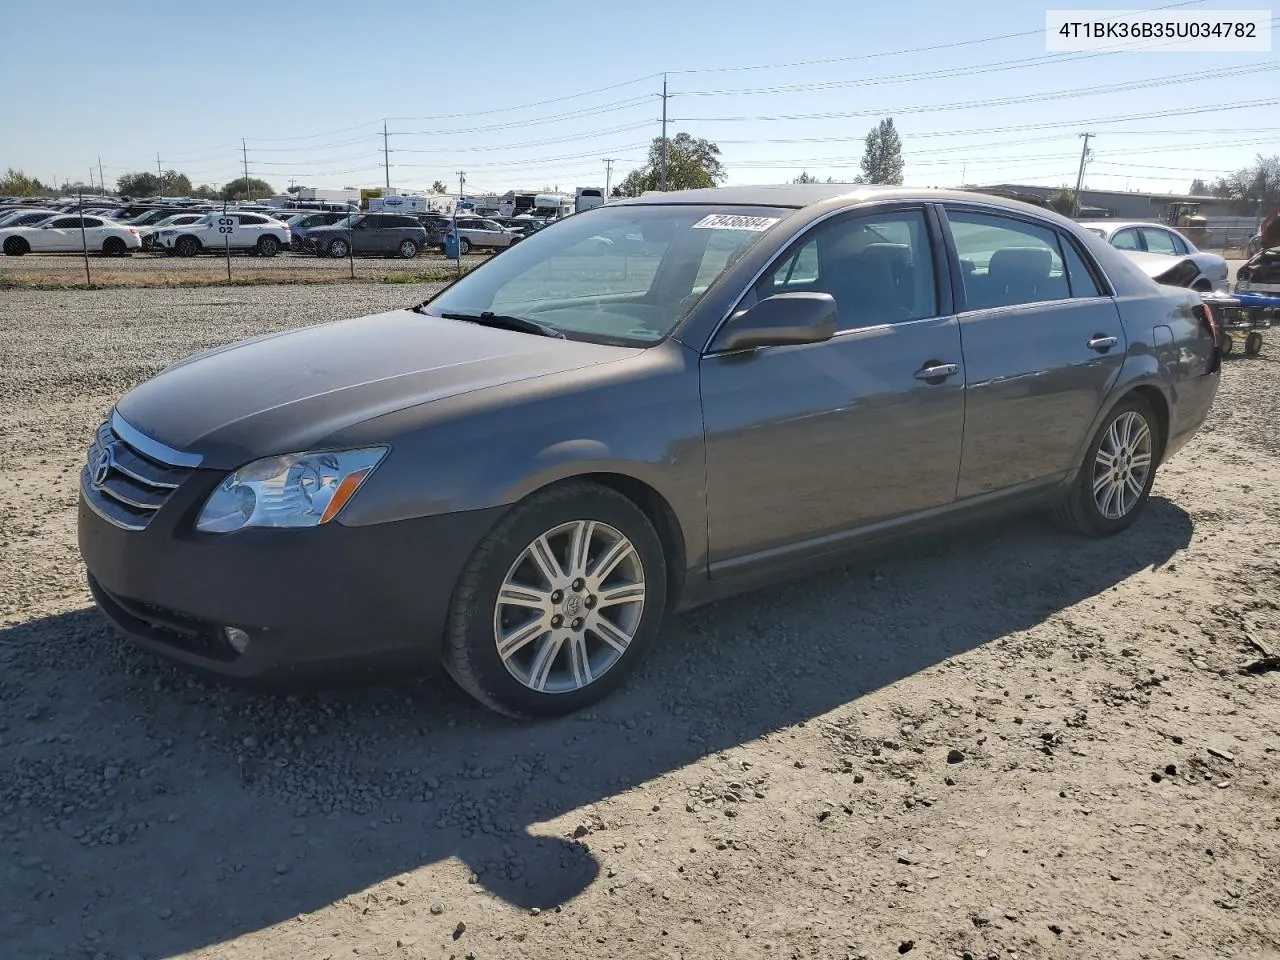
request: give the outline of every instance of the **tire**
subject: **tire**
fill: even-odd
[[[123,256],[127,253],[127,248],[123,240],[118,237],[108,237],[104,242],[102,248],[103,254],[107,256]]]
[[[1246,355],[1253,356],[1261,352],[1263,345],[1263,335],[1257,331],[1252,331],[1247,335],[1244,348]]]
[[[455,586],[445,630],[443,661],[446,670],[465,691],[492,710],[518,718],[541,718],[568,714],[596,702],[617,688],[643,657],[662,623],[666,604],[667,563],[660,540],[645,513],[624,495],[593,483],[572,480],[535,493],[511,509],[475,548]],[[626,550],[623,539],[633,547],[600,581],[620,597],[611,604],[594,605],[592,569],[611,548]],[[567,556],[576,531],[590,530],[584,580],[573,580]],[[557,574],[566,568],[555,594],[549,579],[540,574],[530,553],[540,540],[549,546]],[[504,659],[499,650],[499,630],[518,634],[526,616],[531,630],[545,623],[542,632],[532,633]],[[516,589],[537,602],[536,606],[499,602],[499,591],[508,580],[520,584]],[[621,648],[596,631],[602,624],[615,638],[632,636]]]
[[[177,255],[183,257],[194,257],[201,251],[201,244],[196,238],[189,236],[183,236],[178,239],[175,244],[174,249]]]
[[[414,259],[418,254],[418,246],[413,240],[407,239],[400,243],[398,250],[399,256],[403,259]]]
[[[1234,339],[1229,333],[1223,333],[1220,347],[1222,355],[1225,356],[1229,355],[1233,352],[1234,346]]]
[[[268,235],[260,237],[255,248],[258,255],[269,258],[274,256],[279,252],[281,245],[278,239],[273,236]]]
[[[330,257],[339,259],[348,257],[351,252],[347,241],[338,238],[331,240],[327,247],[327,252]]]
[[[290,251],[299,253],[304,251],[303,244],[299,240],[291,238],[290,245]]]
[[[465,256],[471,251],[471,242],[465,238],[459,238],[459,256]]]
[[[20,256],[24,255],[30,251],[29,243],[23,238],[19,237],[10,237],[5,240],[3,248],[5,254],[9,256]]]
[[[1114,535],[1131,525],[1147,503],[1163,450],[1164,438],[1151,404],[1141,396],[1132,394],[1121,401],[1109,414],[1090,444],[1081,467],[1067,495],[1054,512],[1055,522],[1064,529],[1083,536],[1098,537]],[[1145,455],[1147,463],[1145,474],[1140,479],[1140,492],[1134,495],[1134,487],[1140,478],[1122,466],[1119,477],[1129,474],[1132,478],[1128,483],[1112,484],[1105,482],[1106,468],[1099,458],[1105,444],[1108,453],[1119,447],[1121,457],[1136,457],[1139,465]],[[1118,486],[1121,497],[1128,496],[1128,501],[1111,499]],[[1099,498],[1112,510],[1110,515],[1104,511]]]

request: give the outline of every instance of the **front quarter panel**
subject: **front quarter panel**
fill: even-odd
[[[369,420],[335,434],[328,445],[343,447],[389,442],[391,451],[338,519],[349,527],[509,505],[556,481],[586,474],[615,474],[645,483],[667,501],[683,530],[685,555],[691,568],[706,559],[705,468],[696,354],[672,340],[622,359],[567,373],[521,381],[415,406]]]

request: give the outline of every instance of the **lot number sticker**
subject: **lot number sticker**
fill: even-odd
[[[710,215],[692,225],[692,229],[723,229],[762,232],[779,222],[782,218],[759,217],[735,215]]]
[[[233,232],[235,224],[235,219],[230,217],[220,217],[218,220],[219,232],[223,234],[230,234]]]

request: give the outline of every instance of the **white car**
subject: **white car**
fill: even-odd
[[[53,210],[33,208],[19,208],[10,210],[0,211],[0,227],[34,226],[58,216],[58,212]]]
[[[1188,258],[1199,268],[1200,274],[1189,287],[1202,292],[1229,289],[1229,270],[1226,260],[1219,255],[1198,250],[1194,244],[1180,232],[1164,225],[1147,222],[1100,220],[1079,221],[1082,227],[1100,236],[1117,249]]]
[[[87,251],[112,256],[122,256],[142,246],[137,230],[100,217],[73,215],[61,215],[34,226],[0,228],[0,248],[8,256],[20,256],[29,252],[52,253]]]
[[[181,227],[190,226],[206,215],[198,212],[194,213],[175,214],[162,219],[152,224],[148,224],[137,227],[142,243],[142,249],[147,250],[155,248],[155,234],[161,229],[168,227]]]
[[[151,236],[153,245],[171,255],[188,257],[197,255],[204,249],[218,254],[228,246],[233,250],[253,252],[258,255],[270,257],[290,246],[291,232],[288,225],[260,214],[228,211],[201,215],[196,221],[184,226],[166,226],[159,229]]]

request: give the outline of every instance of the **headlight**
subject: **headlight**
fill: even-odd
[[[388,447],[379,446],[344,451],[301,453],[263,459],[244,466],[227,477],[210,496],[197,522],[197,530],[212,533],[226,533],[248,527],[291,528],[312,527],[329,522],[338,514],[385,455]]]

